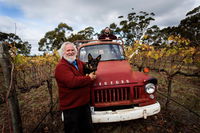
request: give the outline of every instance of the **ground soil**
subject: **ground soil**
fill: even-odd
[[[159,114],[143,119],[134,120],[123,122],[112,123],[94,124],[94,131],[97,133],[198,133],[200,130],[200,117],[184,108],[171,101],[167,109],[166,110],[165,103],[167,98],[160,94],[166,94],[167,90],[166,81],[164,75],[157,73],[149,73],[157,78],[158,78],[159,84],[157,96],[157,99],[160,103],[162,107],[161,111]],[[18,96],[23,128],[24,133],[63,133],[63,124],[61,120],[61,113],[58,109],[57,104],[57,87],[54,81],[53,94],[54,107],[50,112],[50,99],[49,92],[45,84],[38,88],[35,88],[28,91],[24,91],[18,90],[17,92]],[[189,78],[178,76],[173,81],[173,89],[172,98],[178,101],[186,107],[190,109],[200,115],[200,101],[199,97],[200,91],[200,79],[196,78]],[[9,132],[9,116],[6,103],[1,102],[0,107],[0,132]]]

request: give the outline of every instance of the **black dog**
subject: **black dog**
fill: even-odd
[[[101,55],[99,55],[95,60],[89,52],[88,57],[88,62],[85,64],[84,69],[84,73],[86,74],[90,74],[91,72],[95,72],[97,70],[98,64],[101,58]]]

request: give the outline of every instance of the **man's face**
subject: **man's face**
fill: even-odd
[[[75,46],[70,45],[66,45],[65,47],[64,58],[70,62],[73,62],[76,58],[77,53],[74,47]]]
[[[109,28],[106,28],[104,32],[106,33],[104,34],[109,34],[110,32]]]

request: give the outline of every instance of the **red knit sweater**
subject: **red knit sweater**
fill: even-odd
[[[77,62],[79,70],[76,69],[74,65],[69,63],[69,62],[62,58],[56,67],[55,72],[55,76],[59,90],[58,89],[59,94],[60,110],[63,110],[73,108],[89,103],[90,97],[90,86],[93,82],[89,76],[85,76],[83,72],[83,67],[84,63],[79,60],[77,60]]]

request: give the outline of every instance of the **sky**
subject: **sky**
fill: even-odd
[[[151,25],[157,24],[160,28],[164,28],[170,26],[177,26],[180,22],[180,20],[184,19],[187,12],[191,10],[200,5],[200,0],[0,0],[0,31],[7,33],[15,33],[24,41],[28,41],[32,45],[31,54],[39,54],[38,50],[38,43],[40,39],[44,37],[45,33],[52,30],[57,27],[58,24],[62,22],[72,27],[75,33],[86,28],[90,26],[94,28],[97,33],[114,22],[118,24],[120,20],[117,18],[120,16],[126,17],[128,13],[133,11],[138,13],[140,11],[144,11],[148,13],[152,12],[155,14],[154,19],[156,20],[151,23]],[[134,8],[134,10],[131,9]]]

